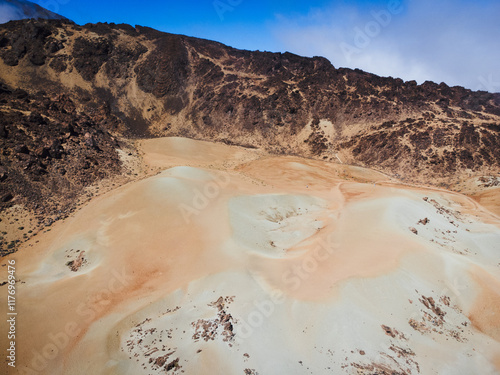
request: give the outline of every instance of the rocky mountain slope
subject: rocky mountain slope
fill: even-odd
[[[146,27],[109,24],[92,24],[80,26],[66,20],[23,20],[0,25],[0,78],[2,82],[1,127],[2,200],[8,205],[11,200],[37,205],[40,198],[51,196],[56,201],[77,187],[85,186],[101,176],[120,172],[121,167],[115,149],[121,137],[181,136],[260,148],[274,153],[297,155],[372,168],[403,180],[444,186],[458,190],[467,178],[488,176],[495,179],[500,170],[500,95],[427,82],[421,85],[392,78],[384,78],[358,70],[336,68],[323,57],[305,58],[293,54],[238,50],[212,41],[160,32]]]
[[[105,107],[88,108],[86,112],[77,112],[73,101],[66,94],[48,95],[44,90],[32,95],[23,90],[0,85],[0,131],[1,143],[0,166],[0,211],[21,204],[29,212],[33,214],[36,221],[33,225],[49,226],[55,221],[65,217],[75,208],[75,204],[84,188],[101,179],[114,176],[121,173],[121,164],[117,149],[121,146],[117,138],[110,133],[121,134],[120,129],[124,128],[123,123],[107,111]],[[14,249],[19,235],[14,233],[17,229],[23,230],[25,226],[20,224],[8,229],[11,236],[8,241],[0,240],[0,251]],[[8,219],[2,216],[2,227],[6,227]],[[26,231],[34,229],[30,225],[26,225]]]
[[[119,163],[116,150],[119,142],[109,133],[121,125],[120,121],[103,111],[89,114],[77,113],[73,101],[63,94],[51,98],[41,91],[33,96],[20,89],[12,90],[4,86],[0,86],[0,102],[2,114],[0,128],[3,150],[1,157],[2,165],[0,175],[3,185],[2,203],[7,203],[17,195],[28,197],[27,205],[31,208],[35,208],[48,196],[61,205],[61,196],[74,197],[78,186],[87,185],[96,179],[117,172]]]
[[[11,86],[33,92],[42,89],[68,95],[84,109],[90,102],[105,103],[113,114],[121,118],[134,135],[179,135],[260,147],[279,153],[291,153],[319,158],[360,164],[408,177],[427,176],[454,176],[459,172],[498,169],[499,152],[500,95],[427,82],[421,85],[392,78],[384,78],[357,70],[337,69],[327,60],[321,57],[307,58],[288,53],[251,52],[234,49],[215,42],[159,32],[145,27],[108,24],[78,26],[70,22],[52,21],[23,21],[10,23],[0,28],[1,79]]]

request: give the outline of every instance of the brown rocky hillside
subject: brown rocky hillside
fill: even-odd
[[[159,32],[149,28],[102,24],[79,26],[67,21],[20,21],[7,23],[0,28],[1,79],[10,86],[32,92],[43,90],[51,94],[67,94],[82,110],[95,103],[105,104],[112,113],[124,121],[131,133],[139,136],[180,135],[261,147],[277,152],[290,153],[335,160],[336,153],[347,162],[361,164],[408,176],[454,174],[458,171],[498,167],[499,152],[500,95],[427,82],[422,85],[391,78],[384,78],[357,70],[337,69],[327,60],[321,57],[307,58],[288,53],[251,52],[234,49],[215,42]]]

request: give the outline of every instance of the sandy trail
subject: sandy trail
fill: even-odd
[[[491,188],[477,195],[472,197],[479,203],[488,209],[493,213],[500,217],[500,188]]]
[[[305,374],[392,374],[500,374],[500,222],[470,199],[460,194],[398,186],[376,171],[297,158],[269,156],[259,151],[176,138],[142,141],[143,159],[151,166],[164,170],[155,176],[123,186],[96,199],[71,218],[56,224],[51,231],[37,236],[19,252],[3,260],[17,260],[18,297],[17,369],[6,368],[2,373],[69,374]]]

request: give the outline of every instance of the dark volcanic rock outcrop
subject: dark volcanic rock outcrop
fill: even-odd
[[[76,200],[83,188],[102,178],[114,175],[121,172],[121,164],[116,150],[119,146],[118,141],[111,133],[119,133],[123,125],[120,120],[113,116],[105,106],[87,108],[85,112],[79,111],[68,94],[50,95],[43,91],[32,94],[20,89],[13,89],[2,84],[0,88],[0,186],[2,194],[0,205],[0,210],[15,204],[23,204],[43,220],[55,213],[62,217],[66,216],[73,207]]]

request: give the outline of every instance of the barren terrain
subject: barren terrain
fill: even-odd
[[[137,141],[138,155],[123,157],[124,166],[136,171],[136,176],[92,197],[64,219],[25,242],[16,253],[1,259],[2,270],[9,259],[17,260],[18,366],[14,372],[3,363],[1,373],[16,374],[261,374],[500,374],[500,223],[497,187],[478,188],[488,182],[471,179],[467,189],[482,193],[473,199],[460,193],[405,184],[377,171],[294,156],[277,156],[259,150],[180,138],[163,138]]]

